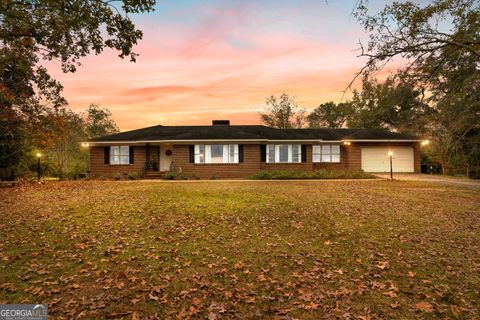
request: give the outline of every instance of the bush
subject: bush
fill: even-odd
[[[130,172],[127,174],[127,178],[130,180],[136,180],[137,178],[137,173],[135,172]]]
[[[267,170],[260,171],[248,177],[251,179],[258,180],[270,180],[303,179],[361,179],[374,178],[374,176],[370,174],[366,173],[362,170],[358,169],[338,169],[330,170],[324,169],[320,169],[313,172],[295,171],[265,171]]]
[[[168,172],[164,174],[163,177],[164,180],[175,180],[176,178],[176,173],[174,172]]]
[[[194,178],[194,176],[189,176],[188,174],[171,172],[168,172],[163,175],[163,179],[166,180],[187,180],[191,178]]]
[[[117,180],[121,180],[122,179],[122,175],[119,173],[115,173],[114,175],[114,179]]]

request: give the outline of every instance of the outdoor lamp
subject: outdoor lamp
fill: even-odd
[[[344,141],[343,144],[346,145],[351,145],[351,142],[349,141]]]
[[[392,161],[393,155],[393,151],[389,150],[391,151],[388,151],[388,155],[390,160],[390,178],[392,182],[393,180],[393,170]]]
[[[425,146],[429,144],[429,140],[425,140],[420,143],[422,144],[420,145]]]
[[[37,178],[39,182],[41,178],[41,163],[40,159],[42,155],[40,152],[37,152],[36,157],[37,155]]]

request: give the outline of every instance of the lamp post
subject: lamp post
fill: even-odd
[[[85,150],[86,148],[87,154],[87,161],[88,165],[86,174],[86,178],[90,177],[89,176],[90,170],[90,154],[89,149],[88,149],[90,145],[89,144],[88,142],[84,143],[81,143],[81,145]]]
[[[392,161],[393,157],[393,152],[391,151],[389,151],[388,154],[390,162],[390,178],[392,182],[393,180],[393,165]]]
[[[37,180],[40,181],[41,177],[41,160],[40,160],[42,155],[40,154],[42,153],[38,153],[36,154],[37,158]]]

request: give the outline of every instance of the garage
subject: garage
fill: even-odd
[[[393,172],[414,172],[414,151],[413,147],[361,147],[361,168],[366,172],[390,172],[390,165],[389,152],[393,152],[392,161]]]

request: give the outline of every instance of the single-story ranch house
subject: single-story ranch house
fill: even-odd
[[[280,129],[257,125],[230,125],[229,120],[214,120],[211,126],[165,126],[159,125],[115,134],[94,139],[88,142],[90,149],[90,176],[95,177],[111,177],[119,174],[123,175],[134,172],[140,177],[159,177],[162,173],[171,171],[205,179],[214,176],[221,178],[243,178],[262,170],[313,171],[320,168],[332,169],[345,168],[362,169],[367,172],[390,172],[390,154],[392,154],[393,172],[420,172],[420,140],[409,135],[374,129]]]

